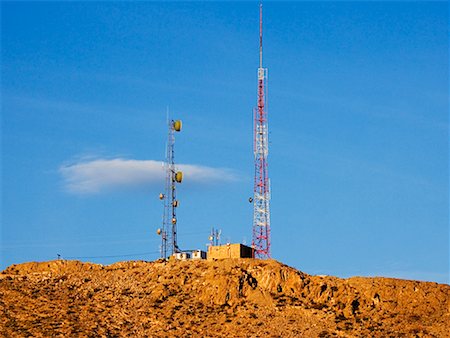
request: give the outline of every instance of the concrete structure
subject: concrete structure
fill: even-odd
[[[176,258],[175,259],[184,261],[190,259],[190,253],[184,252],[178,252],[172,255]]]
[[[206,259],[207,255],[205,251],[199,250],[194,250],[191,255],[191,259],[195,260],[202,259]]]
[[[215,246],[209,246],[208,249],[207,259],[210,260],[215,259],[238,258],[253,258],[253,248],[240,244],[225,244],[227,245]]]

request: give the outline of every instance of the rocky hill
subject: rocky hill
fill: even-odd
[[[308,275],[273,260],[265,261],[250,259],[230,259],[219,261],[190,261],[122,262],[108,266],[72,261],[55,261],[14,265],[0,273],[0,334],[6,337],[43,337],[58,336],[123,337],[322,337],[450,337],[450,285],[385,278],[363,278],[357,277],[346,279]]]

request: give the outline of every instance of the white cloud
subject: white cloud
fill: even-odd
[[[164,171],[163,162],[151,160],[137,160],[118,158],[113,159],[99,159],[87,160],[75,163],[63,165],[58,169],[63,178],[66,190],[71,193],[82,194],[93,194],[102,192],[106,190],[147,186],[162,186],[164,183]],[[232,170],[223,168],[215,168],[203,166],[186,164],[181,164],[176,166],[178,170],[183,171],[183,183],[208,184],[215,183],[228,182],[237,180],[237,176]]]

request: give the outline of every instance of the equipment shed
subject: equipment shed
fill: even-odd
[[[253,250],[252,248],[242,244],[225,244],[227,245],[213,246],[209,246],[208,250],[207,259],[210,260],[215,259],[238,258],[253,258]]]

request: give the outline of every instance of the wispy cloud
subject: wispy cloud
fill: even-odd
[[[94,194],[114,189],[129,188],[147,186],[161,186],[164,181],[164,171],[163,162],[151,160],[138,160],[119,158],[112,159],[86,159],[75,163],[65,164],[60,167],[59,171],[63,178],[64,186],[68,192],[76,194]],[[232,170],[224,168],[214,168],[205,166],[186,164],[181,164],[176,167],[183,172],[184,182],[188,184],[193,183],[203,185],[208,185],[212,182],[219,183],[234,181],[238,179],[236,174]]]

